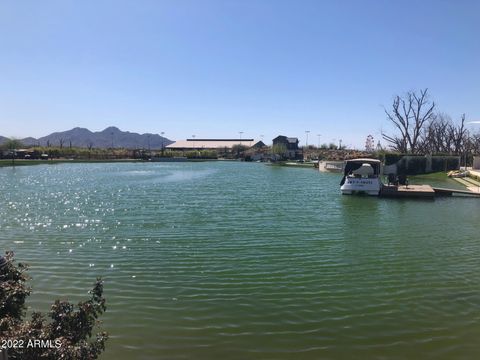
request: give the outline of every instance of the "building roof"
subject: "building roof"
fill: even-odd
[[[190,139],[185,140],[188,141],[197,142],[201,141],[220,142],[228,141],[237,142],[252,142],[255,140],[253,139],[210,139],[196,138],[192,138]]]
[[[255,142],[253,146],[252,144],[252,147],[259,148],[265,147],[267,146],[264,142],[260,140],[260,141]]]
[[[276,139],[284,138],[287,142],[292,143],[298,143],[298,138],[293,137],[289,137],[282,135],[280,135],[273,139],[274,140],[278,140]]]
[[[177,141],[165,147],[168,149],[218,149],[231,148],[235,145],[242,145],[250,147],[256,144],[256,141],[253,139],[189,139]]]

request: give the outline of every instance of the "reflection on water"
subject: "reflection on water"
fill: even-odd
[[[151,170],[132,170],[120,172],[117,176],[127,177],[131,177],[130,181],[135,182],[141,181],[162,183],[165,182],[174,182],[189,181],[197,179],[201,179],[215,174],[216,170],[214,169],[204,169],[202,170],[191,167],[187,168],[188,164],[183,168],[178,168],[178,166],[172,165],[168,165],[164,166],[160,165],[150,165]]]
[[[402,358],[476,358],[479,353],[476,342],[480,334],[480,246],[477,227],[480,202],[476,199],[443,198],[432,201],[413,201],[339,195],[339,177],[306,169],[273,168],[261,164],[209,162],[199,163],[75,164],[0,169],[0,248],[15,250],[19,259],[30,262],[34,291],[30,304],[36,309],[47,311],[53,298],[62,297],[75,302],[83,298],[96,276],[104,276],[108,310],[103,320],[111,336],[104,359],[200,359],[223,358],[235,359]]]

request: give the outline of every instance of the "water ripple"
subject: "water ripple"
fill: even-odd
[[[34,294],[31,298],[31,309],[47,311],[53,298],[61,297],[76,302],[85,298],[96,276],[104,277],[108,308],[103,324],[111,336],[104,359],[213,359],[267,359],[422,358],[476,358],[479,354],[476,344],[480,335],[480,245],[477,227],[480,202],[469,199],[440,199],[433,202],[413,202],[339,196],[337,176],[306,169],[273,168],[258,164],[232,163],[72,164],[0,169],[0,245],[15,250],[19,259],[30,263]]]

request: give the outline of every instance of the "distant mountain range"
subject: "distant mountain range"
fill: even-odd
[[[125,132],[115,127],[110,127],[98,132],[93,132],[85,128],[77,128],[62,132],[56,132],[46,136],[37,139],[30,137],[18,140],[25,146],[39,145],[42,146],[58,146],[69,147],[70,145],[74,147],[111,148],[127,148],[134,149],[142,148],[159,149],[174,142],[160,135],[148,133],[142,134],[129,132]],[[0,145],[9,139],[0,135]]]

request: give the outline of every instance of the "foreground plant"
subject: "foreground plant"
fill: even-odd
[[[8,251],[0,264],[0,350],[7,351],[9,360],[60,359],[74,360],[79,359],[85,360],[96,359],[104,350],[108,335],[104,332],[97,333],[93,339],[92,331],[99,323],[98,317],[106,311],[105,299],[103,295],[103,281],[98,277],[91,292],[90,300],[79,302],[76,306],[64,300],[56,300],[47,316],[38,312],[32,313],[30,320],[25,320],[26,314],[25,300],[31,294],[31,288],[26,285],[29,278],[27,274],[28,265],[15,262],[13,253]]]

